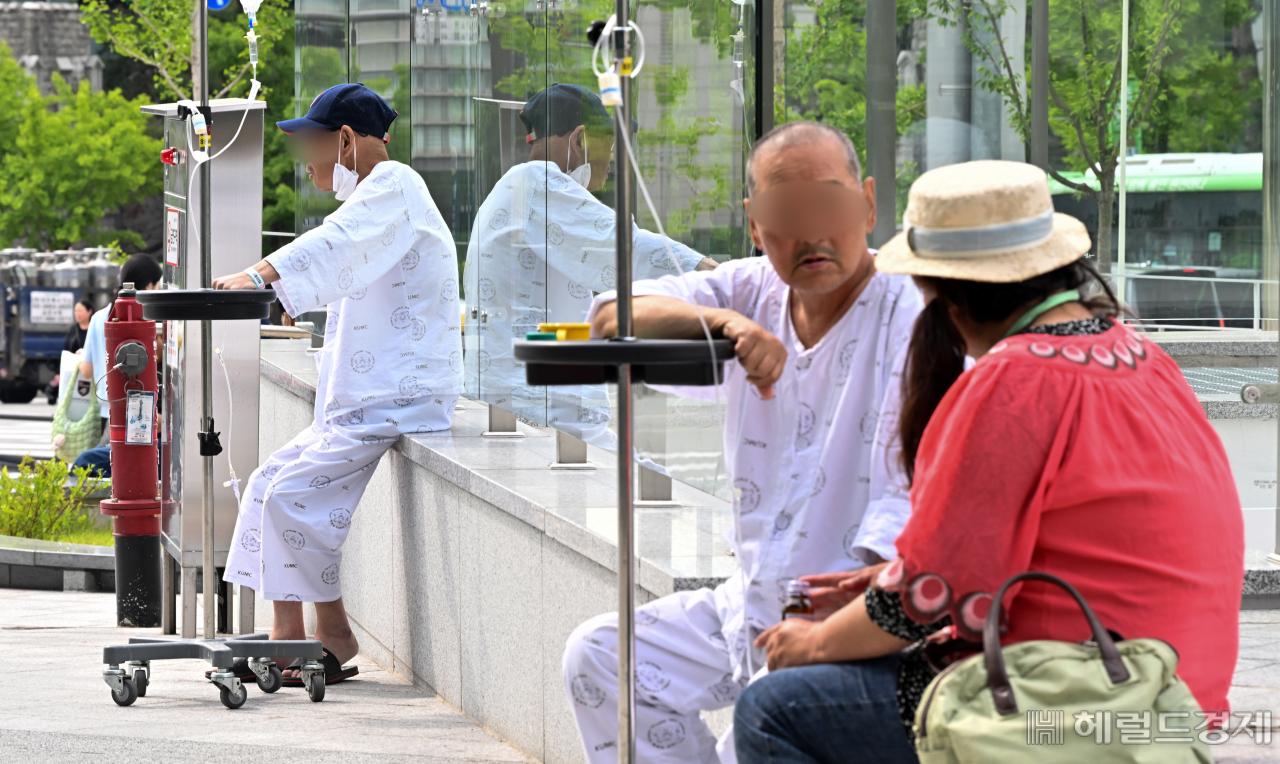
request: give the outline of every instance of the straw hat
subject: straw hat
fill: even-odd
[[[903,231],[882,247],[876,257],[876,266],[881,272],[999,283],[1019,282],[1046,273],[1075,261],[1091,249],[1091,240],[1083,224],[1072,216],[1054,212],[1046,173],[1033,165],[1018,162],[987,160],[948,165],[925,173],[911,185]]]

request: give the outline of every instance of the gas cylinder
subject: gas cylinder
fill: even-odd
[[[161,598],[160,493],[158,468],[156,328],[155,321],[144,320],[142,305],[136,301],[133,284],[124,284],[105,323],[107,377],[112,477],[112,498],[101,503],[102,514],[114,516],[117,616],[119,626],[153,627],[161,624]]]

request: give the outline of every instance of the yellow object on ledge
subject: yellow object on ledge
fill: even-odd
[[[574,340],[590,340],[591,323],[542,323],[538,325],[539,332],[548,333],[555,333],[557,341]]]

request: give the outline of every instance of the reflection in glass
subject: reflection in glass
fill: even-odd
[[[471,108],[472,98],[489,96],[491,91],[486,16],[469,11],[464,4],[447,0],[433,0],[419,3],[413,15],[412,72],[406,87],[406,108],[412,115],[412,133],[405,136],[413,166],[422,176],[448,224],[461,251],[470,235],[475,208],[473,187],[474,117]]]
[[[511,343],[538,329],[540,323],[571,323],[585,321],[593,295],[616,288],[615,211],[593,195],[604,187],[613,157],[614,119],[595,93],[580,86],[561,84],[536,94],[516,112],[525,134],[525,151],[512,146],[514,137],[509,116],[504,129],[501,102],[483,103],[479,107],[498,128],[480,135],[479,167],[490,168],[507,157],[516,162],[499,178],[478,210],[464,269],[464,280],[470,304],[481,312],[481,320],[468,324],[475,331],[481,400],[512,410],[528,421],[551,425],[601,448],[614,449],[615,437],[609,429],[609,400],[603,385],[530,388],[525,384],[523,364],[515,362]],[[705,258],[687,247],[637,227],[633,228],[634,277],[651,278],[678,272],[666,247],[670,246],[683,271],[694,271]]]

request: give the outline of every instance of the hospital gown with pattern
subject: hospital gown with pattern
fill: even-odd
[[[788,309],[790,292],[765,257],[727,262],[714,271],[636,283],[633,294],[667,296],[713,308],[729,308],[750,318],[784,342],[789,356],[772,400],[763,399],[735,360],[726,364],[722,391],[727,403],[723,448],[742,539],[729,539],[742,570],[714,589],[678,592],[637,609],[637,760],[645,762],[717,762],[716,741],[698,712],[731,705],[767,656],[750,645],[757,635],[780,620],[788,581],[803,575],[850,570],[896,555],[894,542],[911,512],[897,460],[896,422],[902,358],[923,299],[908,277],[876,274],[839,322],[812,348],[804,349],[793,328]],[[563,679],[589,762],[600,764],[617,760],[617,689],[616,613],[606,613],[586,621],[570,635],[564,656]],[[614,296],[601,294],[591,314]]]
[[[481,315],[467,316],[468,347],[477,351],[466,362],[467,389],[484,401],[512,411],[530,422],[545,423],[606,449],[615,449],[615,438],[608,429],[609,403],[604,386],[585,385],[530,388],[526,383],[524,365],[513,358],[513,342],[538,329],[538,323],[584,321],[594,294],[616,288],[615,234],[617,214],[551,162],[537,161],[515,165],[499,180],[478,211],[464,266],[465,301]],[[670,256],[674,255],[683,271],[692,272],[704,258],[686,246],[633,225],[633,277],[639,279],[679,273]]]
[[[419,174],[404,164],[386,160],[376,165],[346,202],[317,227],[266,258],[281,276],[274,286],[285,310],[293,316],[328,306],[324,346],[315,356],[319,371],[313,425],[275,453],[246,482],[224,579],[254,589],[270,600],[333,601],[341,596],[340,551],[359,500],[380,458],[402,433],[448,430],[462,383],[462,350],[456,250],[451,235]]]

